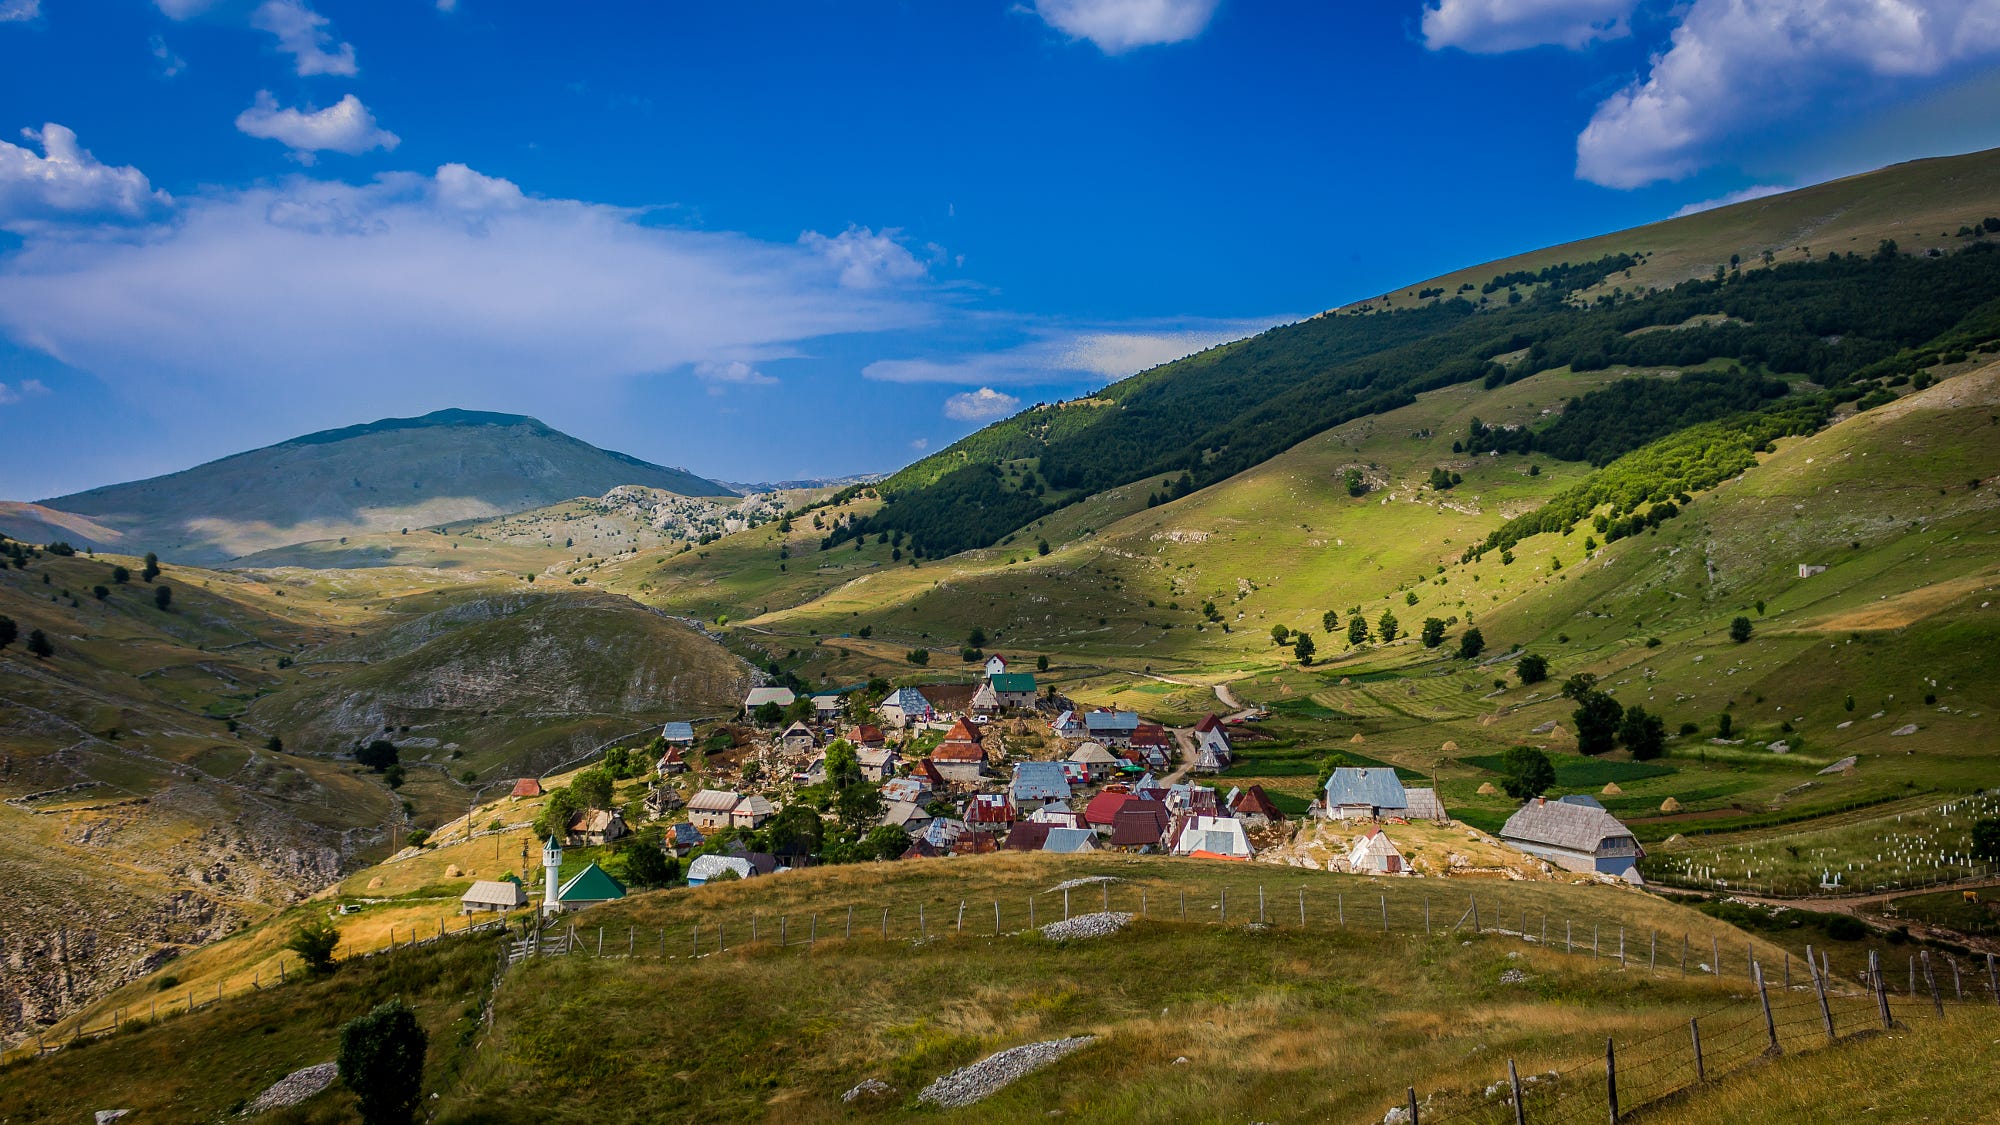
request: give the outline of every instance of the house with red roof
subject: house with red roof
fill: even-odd
[[[1108,835],[1114,828],[1119,811],[1139,798],[1128,792],[1109,790],[1095,795],[1086,805],[1082,815],[1086,825],[1102,834]]]
[[[533,798],[543,796],[545,792],[538,779],[532,778],[523,778],[516,781],[510,795],[514,798]]]
[[[1006,794],[976,794],[968,805],[964,819],[974,832],[991,832],[1004,833],[1016,821],[1016,810]]]
[[[1263,826],[1284,821],[1284,815],[1272,801],[1261,785],[1251,785],[1246,789],[1232,793],[1229,805],[1237,817],[1249,826]]]

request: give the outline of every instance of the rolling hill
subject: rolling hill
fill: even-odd
[[[0,511],[0,532],[42,541],[49,526],[66,527],[74,543],[139,555],[148,551],[187,565],[215,565],[272,548],[374,532],[388,532],[512,514],[633,484],[689,497],[733,497],[733,491],[713,481],[589,445],[525,416],[443,409],[417,418],[394,419],[314,433],[150,480],[107,486],[41,502],[44,511]],[[111,534],[98,534],[80,522],[61,523],[63,515],[82,517]]]

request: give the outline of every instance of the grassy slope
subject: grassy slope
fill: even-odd
[[[1097,1119],[1181,1119],[1200,1100],[1251,1116],[1315,1111],[1344,1120],[1376,1119],[1402,1088],[1464,1090],[1506,1053],[1542,1070],[1595,1051],[1595,1037],[1671,1026],[1741,987],[1740,982],[1616,972],[1613,963],[1524,950],[1514,939],[1443,934],[1475,892],[1487,927],[1522,916],[1592,926],[1688,935],[1697,949],[1718,941],[1737,964],[1747,939],[1737,930],[1646,895],[1608,887],[1478,880],[1380,882],[1304,871],[1153,859],[1009,856],[822,869],[748,883],[643,894],[574,919],[594,949],[596,927],[622,952],[626,928],[673,935],[663,959],[654,935],[631,962],[583,957],[529,964],[504,978],[492,1037],[468,1060],[447,1037],[446,1056],[467,1064],[438,1107],[452,1120],[501,1119],[528,1089],[560,1090],[549,1111],[577,1121],[609,1110],[677,1120],[811,1120],[838,1114],[838,1094],[866,1076],[887,1077],[903,1094],[867,1116],[908,1117],[902,1099],[931,1078],[1004,1045],[1085,1031],[1106,1037],[1093,1051],[988,1103],[986,1120],[1040,1116],[1052,1104]],[[141,1102],[162,1120],[204,1120],[295,1066],[327,1057],[333,1024],[364,1006],[382,972],[405,963],[445,976],[443,988],[406,983],[436,1031],[478,1003],[490,955],[419,952],[349,964],[309,1003],[296,986],[229,996],[216,1008],[128,1035],[133,1048],[114,1057],[97,1047],[0,1072],[0,1100],[67,1114],[78,1086]],[[1003,901],[1005,931],[1022,929],[1030,895],[1044,923],[1062,912],[1062,879],[1113,874],[1112,908],[1135,909],[1143,886],[1152,920],[1113,940],[1069,949],[991,933],[991,899]],[[858,904],[856,939],[814,950],[743,949],[754,913],[767,941],[783,914],[795,939],[813,911],[827,937],[849,903]],[[327,909],[316,902],[206,950],[198,958],[258,962],[297,918]],[[897,937],[913,937],[918,903],[926,903],[932,942],[912,957],[910,943],[862,937],[888,905]],[[375,892],[415,903],[442,855]],[[163,1051],[197,1039],[213,1041],[200,1061],[168,1071]],[[339,919],[363,942],[394,905]],[[1245,930],[1261,884],[1277,931]],[[943,936],[958,899],[973,898],[963,939]],[[144,1014],[151,991],[143,981],[119,999],[129,1014]],[[691,960],[680,946],[698,920],[710,955]],[[1377,895],[1387,895],[1394,934],[1378,934]],[[1309,930],[1292,927],[1300,888],[1308,894]],[[167,996],[198,986],[191,957]],[[1371,1041],[1366,1068],[1344,1044],[1358,1034]],[[1496,982],[1510,966],[1531,972],[1525,988]],[[714,956],[715,923],[726,923],[732,952]],[[196,1079],[205,1092],[179,1108],[166,1107]],[[1076,891],[1075,910],[1096,908],[1098,889]],[[1466,1052],[1484,1043],[1477,1076],[1466,1077]],[[1421,937],[1427,895],[1440,936]],[[1230,926],[1212,925],[1225,888]],[[1353,1067],[1347,1082],[1326,1083],[1325,1072]],[[1336,894],[1349,912],[1347,929],[1336,922]],[[1182,891],[1195,922],[1177,920]]]

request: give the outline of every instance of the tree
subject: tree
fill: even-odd
[[[1339,625],[1339,614],[1337,610],[1329,609],[1323,614],[1322,621],[1323,629],[1331,636],[1337,634]]]
[[[1731,622],[1729,628],[1729,636],[1735,642],[1740,644],[1748,641],[1751,637],[1753,630],[1753,624],[1750,618],[1746,616],[1737,616]]]
[[[1365,495],[1367,489],[1362,472],[1357,468],[1349,468],[1344,475],[1344,484],[1349,495],[1357,498]]]
[[[1385,610],[1378,621],[1377,626],[1377,631],[1383,642],[1388,643],[1393,642],[1400,633],[1400,625],[1392,611]]]
[[[111,572],[112,581],[116,584],[125,584],[129,583],[130,577],[130,573],[128,569],[121,565],[114,565]]]
[[[1717,727],[1717,737],[1727,740],[1733,731],[1733,716],[1725,711],[1718,716]]]
[[[273,734],[266,740],[266,749],[271,752],[276,753],[283,752],[284,746],[282,739],[279,735]]]
[[[1435,649],[1442,643],[1447,626],[1444,620],[1434,617],[1425,618],[1422,626],[1421,639],[1424,647]]]
[[[1579,752],[1586,755],[1604,754],[1613,748],[1623,713],[1623,707],[1609,695],[1593,688],[1576,697],[1577,707],[1572,714]]]
[[[1476,659],[1484,649],[1484,642],[1483,635],[1478,628],[1468,628],[1461,637],[1458,655],[1460,659],[1469,660]]]
[[[1036,666],[1037,672],[1047,672],[1050,666],[1049,657],[1045,654],[1041,654],[1037,656]]]
[[[1349,763],[1347,756],[1343,753],[1337,751],[1328,754],[1322,758],[1314,786],[1315,791],[1323,791],[1327,783],[1337,769],[1346,767]]]
[[[422,1073],[428,1040],[414,1013],[398,999],[388,1001],[342,1026],[336,1066],[341,1079],[357,1099],[357,1109],[365,1125],[406,1125],[420,1102]]]
[[[149,552],[145,555],[141,575],[143,581],[150,583],[162,572],[158,564],[158,558],[156,554]]]
[[[1971,850],[1974,857],[1988,864],[2000,864],[2000,818],[1985,818],[1974,823],[1971,832]]]
[[[156,586],[154,600],[157,608],[163,611],[170,610],[173,595],[171,587],[164,585]]]
[[[111,590],[108,587],[101,584],[96,584],[92,590],[93,596],[100,601],[108,599]]]
[[[754,720],[761,725],[770,726],[775,725],[782,720],[784,712],[782,707],[775,701],[766,701],[758,706],[753,713]]]
[[[658,841],[650,838],[636,839],[624,849],[624,872],[626,881],[637,886],[648,887],[666,886],[679,880],[679,861],[665,854]]]
[[[1303,631],[1296,635],[1294,649],[1295,655],[1301,666],[1311,666],[1316,650],[1316,645],[1311,636]]]
[[[27,651],[38,659],[46,659],[53,655],[55,651],[52,644],[46,635],[40,628],[30,630],[26,644]]]
[[[1625,710],[1619,728],[1619,738],[1631,753],[1634,759],[1642,761],[1656,759],[1664,754],[1666,734],[1664,718],[1647,712],[1642,706],[1635,705]]]
[[[872,829],[858,841],[855,850],[857,857],[866,860],[893,860],[899,858],[910,847],[910,838],[904,830],[893,825],[881,825]]]
[[[613,802],[614,780],[610,771],[600,766],[581,771],[571,780],[570,790],[583,806],[592,809],[609,809]]]
[[[1580,700],[1586,695],[1593,691],[1597,682],[1597,678],[1595,674],[1584,672],[1573,675],[1565,682],[1562,693],[1566,697],[1575,700]]]
[[[914,649],[906,653],[906,661],[912,665],[921,666],[928,666],[930,659],[930,654],[928,650],[922,649]]]
[[[1290,635],[1290,629],[1285,624],[1274,624],[1271,628],[1270,633],[1273,643],[1279,645],[1285,645]]]
[[[325,976],[335,969],[333,952],[340,940],[340,932],[328,921],[321,919],[308,922],[290,936],[282,947],[297,954],[304,963],[309,973],[315,976]]]
[[[1522,685],[1529,685],[1542,682],[1547,679],[1548,662],[1545,657],[1531,653],[1522,655],[1517,663],[1516,670]]]
[[[568,824],[583,807],[582,802],[568,786],[553,790],[549,793],[533,825],[534,834],[541,839],[553,837],[560,841],[567,839]]]
[[[1501,786],[1512,798],[1524,800],[1539,796],[1556,782],[1555,770],[1547,754],[1535,747],[1517,746],[1506,751],[1502,756],[1501,771]]]
[[[1367,643],[1369,636],[1369,629],[1366,619],[1357,612],[1349,620],[1347,634],[1350,646],[1357,646]]]
[[[12,644],[18,638],[18,627],[12,619],[0,614],[0,650]]]
[[[361,765],[379,773],[399,763],[399,753],[394,744],[384,739],[377,739],[355,750],[355,760]]]
[[[857,831],[879,820],[885,806],[878,787],[864,781],[842,789],[835,798],[834,808],[843,826],[852,831]]]
[[[1045,538],[1038,540],[1037,547],[1037,552],[1039,556],[1048,556],[1051,552],[1051,546]]]
[[[983,649],[987,643],[987,637],[982,628],[975,626],[968,635],[966,645],[974,649]]]
[[[776,855],[793,858],[816,856],[822,851],[825,835],[825,827],[819,813],[810,805],[794,803],[787,805],[774,816],[765,828],[765,839],[769,851]]]

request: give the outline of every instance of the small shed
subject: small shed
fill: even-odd
[[[753,829],[759,828],[775,814],[776,810],[772,802],[760,795],[753,794],[742,797],[731,813],[731,825],[735,827]]]
[[[1404,858],[1391,839],[1377,827],[1357,839],[1348,857],[1349,871],[1359,874],[1390,875],[1404,874],[1406,870]]]
[[[1335,770],[1325,785],[1325,802],[1329,817],[1335,819],[1378,819],[1386,815],[1403,816],[1408,807],[1408,797],[1392,767],[1342,767]]]
[[[522,778],[516,782],[510,794],[514,798],[536,798],[544,795],[544,789],[537,778]]]
[[[691,748],[695,741],[695,733],[691,722],[676,721],[664,723],[661,736],[664,743],[670,747]]]
[[[519,884],[511,880],[478,880],[461,896],[461,913],[466,915],[484,912],[503,912],[524,908],[527,904],[527,896]]]
[[[1425,820],[1441,823],[1447,822],[1449,817],[1434,788],[1406,788],[1407,806],[1403,813],[1404,818],[1412,821]]]

